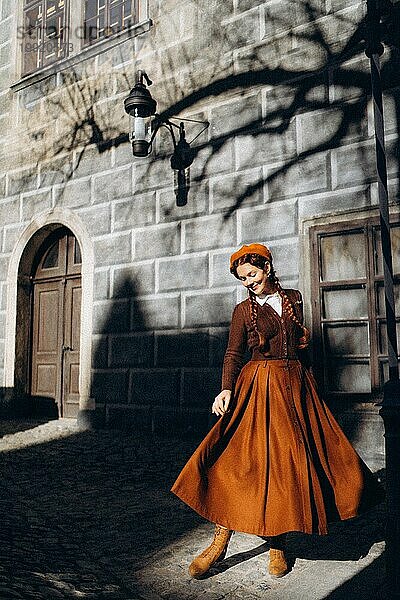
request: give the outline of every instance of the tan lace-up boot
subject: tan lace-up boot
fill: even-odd
[[[269,573],[274,577],[278,578],[283,576],[287,574],[289,570],[286,557],[284,551],[279,549],[275,549],[271,548],[269,558]]]
[[[215,528],[214,537],[210,545],[199,555],[193,560],[189,567],[189,572],[192,577],[198,578],[205,574],[211,567],[214,564],[219,560],[223,560],[225,557],[227,548],[232,532],[232,531],[220,525],[216,524]]]

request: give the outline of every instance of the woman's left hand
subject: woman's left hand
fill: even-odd
[[[231,390],[222,390],[215,399],[212,408],[212,413],[213,413],[219,416],[223,416],[228,410],[229,405],[231,397]]]

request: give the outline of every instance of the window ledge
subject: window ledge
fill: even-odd
[[[118,45],[133,37],[135,37],[150,30],[153,23],[151,19],[147,19],[111,36],[100,40],[90,45],[83,48],[78,52],[64,59],[60,60],[21,78],[10,86],[12,91],[17,92],[31,85],[48,78],[57,73],[70,68],[84,61],[109,50],[109,49]]]

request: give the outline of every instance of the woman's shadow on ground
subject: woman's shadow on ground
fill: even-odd
[[[329,535],[307,535],[299,533],[288,533],[288,555],[293,558],[302,558],[315,561],[321,560],[336,561],[356,561],[366,556],[374,544],[384,540],[385,519],[384,512],[384,505],[383,503],[359,517],[330,525]]]

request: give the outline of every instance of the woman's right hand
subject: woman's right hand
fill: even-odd
[[[231,390],[222,390],[215,399],[212,406],[212,413],[213,413],[219,416],[223,416],[228,410],[229,405],[231,397]]]

